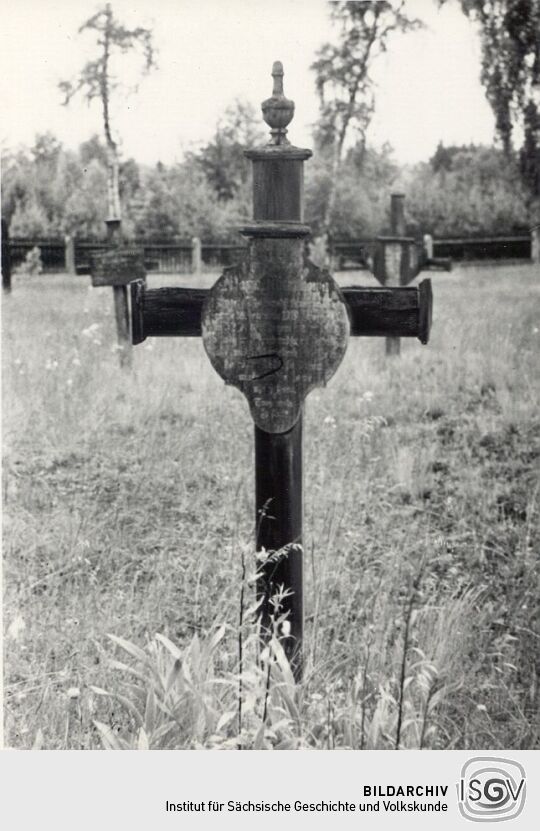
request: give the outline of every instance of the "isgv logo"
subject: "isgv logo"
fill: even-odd
[[[471,821],[484,822],[492,822],[510,820],[519,815],[523,809],[526,795],[526,780],[524,768],[518,762],[498,757],[474,757],[466,762],[462,768],[460,780],[457,785],[459,809],[463,817]]]

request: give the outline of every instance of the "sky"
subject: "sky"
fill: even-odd
[[[126,25],[152,27],[158,54],[158,69],[142,80],[136,93],[118,95],[113,104],[114,126],[121,140],[122,155],[150,164],[180,160],[184,152],[210,140],[225,108],[237,98],[250,100],[256,106],[271,94],[271,67],[274,60],[282,60],[285,72],[285,94],[296,103],[296,116],[288,131],[293,144],[311,147],[311,128],[317,117],[318,104],[310,65],[319,46],[333,36],[326,3],[319,0],[111,0],[115,14]],[[440,11],[435,0],[408,0],[408,11],[425,21],[425,30],[394,37],[372,72],[377,84],[376,111],[368,137],[372,144],[391,143],[399,162],[427,161],[441,139],[445,144],[492,143],[493,118],[479,81],[480,50],[477,32],[460,10],[458,0],[450,0]],[[0,138],[2,149],[32,143],[36,133],[51,131],[66,145],[73,148],[102,129],[98,103],[89,106],[80,99],[63,108],[57,82],[74,77],[85,61],[96,55],[91,33],[78,33],[79,26],[104,4],[86,0],[0,0],[0,104],[2,115]],[[138,70],[131,57],[122,58],[122,80],[134,86]]]

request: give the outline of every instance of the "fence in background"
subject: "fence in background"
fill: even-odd
[[[60,239],[49,239],[39,238],[35,239],[25,238],[16,238],[10,237],[9,243],[11,264],[12,270],[23,263],[27,255],[33,248],[38,247],[40,251],[43,268],[45,272],[65,271],[65,258],[66,248],[64,240]]]
[[[516,236],[456,238],[433,239],[433,256],[439,258],[449,258],[455,261],[471,261],[517,259],[530,260],[532,256],[532,241],[530,235],[514,235]],[[336,268],[342,270],[366,267],[372,239],[365,238],[345,241],[335,241],[332,246],[333,261]]]
[[[139,240],[133,243],[144,248],[147,271],[161,274],[188,273],[199,270],[199,265],[210,270],[233,264],[244,249],[242,244],[201,243],[197,240]],[[92,254],[107,248],[104,241],[76,240],[72,242],[61,239],[10,238],[9,243],[12,268],[23,263],[28,253],[37,246],[40,250],[42,266],[45,273],[74,270],[79,274],[89,273]],[[438,257],[448,257],[455,261],[465,261],[515,259],[530,260],[534,252],[531,237],[527,235],[497,237],[433,239],[433,256]],[[365,238],[344,241],[339,240],[333,241],[331,249],[333,267],[338,270],[365,268],[372,239]]]
[[[456,261],[462,260],[507,259],[531,259],[531,235],[516,235],[493,238],[454,238],[434,240],[435,256],[448,257]]]
[[[175,273],[191,273],[196,245],[191,240],[174,242],[169,240],[161,241],[134,240],[132,244],[143,247],[147,270],[151,272],[164,274]],[[50,273],[69,270],[69,253],[70,243],[60,239],[28,238],[11,238],[9,241],[12,267],[15,268],[23,263],[29,252],[37,246],[40,250],[42,266],[45,273]],[[213,269],[232,264],[245,247],[240,244],[203,244],[200,247],[201,264],[203,268]],[[92,256],[96,253],[105,249],[107,245],[105,241],[76,240],[72,243],[74,270],[79,274],[89,273]]]

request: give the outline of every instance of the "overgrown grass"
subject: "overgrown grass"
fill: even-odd
[[[4,443],[5,728],[7,745],[24,748],[173,747],[530,748],[538,745],[538,438],[539,286],[533,266],[457,269],[450,275],[434,274],[435,313],[431,345],[402,341],[402,358],[388,363],[381,340],[352,339],[346,358],[328,388],[310,394],[306,409],[305,511],[306,671],[304,685],[295,688],[277,640],[258,662],[253,619],[253,523],[252,426],[245,401],[212,371],[199,340],[155,339],[136,348],[132,373],[118,370],[110,289],[88,289],[86,280],[55,276],[18,278],[3,307]],[[240,605],[243,594],[242,662],[239,666]]]

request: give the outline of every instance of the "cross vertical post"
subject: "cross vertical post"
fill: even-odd
[[[433,244],[430,236],[431,247],[426,247],[426,237],[422,246],[412,237],[405,237],[404,194],[394,192],[391,196],[391,234],[377,237],[374,245],[372,271],[377,280],[385,287],[395,290],[399,287],[406,287],[424,268],[433,268],[451,270],[451,260],[433,257]],[[400,334],[396,326],[392,334],[386,337],[386,355],[391,356],[400,356]],[[424,303],[431,303],[427,293],[431,292],[429,281],[423,281],[419,287],[424,296]],[[398,294],[388,295],[397,301]],[[420,335],[422,342],[426,342]]]
[[[271,637],[274,617],[285,616],[287,636],[284,645],[293,671],[298,678],[302,667],[303,615],[303,562],[302,531],[303,515],[302,412],[300,407],[296,422],[285,432],[269,432],[255,423],[255,488],[256,548],[260,558],[257,592],[261,605],[261,626],[264,634]],[[263,103],[264,118],[271,128],[272,142],[265,147],[244,153],[253,164],[253,217],[256,225],[243,231],[263,253],[272,249],[278,238],[282,249],[281,256],[294,256],[303,246],[306,229],[303,225],[303,164],[311,155],[311,151],[292,147],[286,137],[286,126],[292,118],[295,106],[284,97],[282,84],[283,72],[281,64],[275,63],[272,74],[274,79],[273,98]],[[280,598],[279,609],[275,608],[275,597],[282,586],[289,594]]]
[[[391,193],[391,233],[399,237],[405,236],[405,227],[404,206],[405,194],[399,193]]]
[[[124,367],[131,366],[132,360],[130,345],[129,318],[129,312],[126,285],[113,285],[113,295],[119,355],[120,365]],[[121,220],[117,219],[106,219],[108,241],[111,245],[120,246],[121,242]]]
[[[394,192],[391,196],[391,233],[393,237],[405,237],[404,201],[404,194]],[[385,285],[391,286],[393,285],[397,286],[401,285],[401,264],[403,253],[403,247],[399,244],[399,251],[401,256],[390,265],[388,257],[385,257]],[[400,356],[400,337],[386,337],[386,354],[389,356]],[[390,243],[390,245],[396,245],[396,243]]]
[[[92,286],[112,286],[120,366],[125,367],[131,367],[132,359],[129,306],[128,301],[128,284],[135,280],[146,280],[146,271],[144,261],[144,253],[142,249],[124,245],[122,240],[121,227],[121,220],[117,218],[110,218],[106,220],[108,246],[106,250],[93,255],[91,270]]]
[[[255,425],[255,480],[256,548],[261,557],[257,587],[257,596],[261,603],[260,613],[264,641],[272,632],[272,619],[281,615],[286,615],[287,637],[285,641],[285,648],[295,676],[301,675],[304,620],[303,603],[303,549],[302,545],[303,519],[303,469],[302,460],[303,438],[303,418],[301,414],[294,426],[285,433],[268,433]],[[273,599],[281,586],[290,594],[281,599],[279,611],[272,606]],[[284,633],[283,628],[275,634],[279,636]]]

